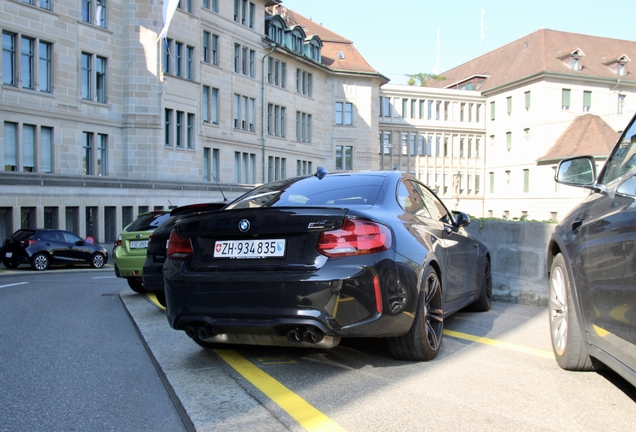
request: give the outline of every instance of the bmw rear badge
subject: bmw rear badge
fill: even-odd
[[[239,222],[238,226],[240,231],[243,232],[247,232],[250,228],[250,224],[248,220],[247,219],[243,219]]]

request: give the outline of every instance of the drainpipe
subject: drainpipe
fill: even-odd
[[[265,184],[265,131],[264,114],[266,102],[265,97],[265,78],[264,69],[265,71],[264,63],[266,58],[272,54],[276,47],[275,43],[270,43],[271,51],[262,57],[262,98],[261,117],[262,123],[261,121],[262,128],[261,132],[262,148],[262,183]]]

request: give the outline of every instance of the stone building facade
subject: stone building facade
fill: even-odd
[[[318,166],[334,169],[373,169],[379,164],[375,144],[378,131],[376,105],[380,86],[389,81],[365,62],[350,41],[285,8],[276,0],[182,0],[173,18],[166,39],[157,40],[162,24],[162,2],[133,0],[5,0],[0,3],[0,27],[3,39],[2,76],[0,91],[0,167],[0,238],[21,227],[57,227],[92,237],[103,243],[114,241],[119,232],[141,212],[193,203],[232,199],[257,184],[314,172]]]

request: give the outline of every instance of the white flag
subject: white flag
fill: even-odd
[[[162,14],[164,26],[158,36],[158,40],[166,37],[168,30],[169,25],[177,7],[179,3],[179,0],[163,0],[163,12]]]

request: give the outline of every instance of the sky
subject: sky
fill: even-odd
[[[636,40],[636,17],[633,0],[450,0],[443,1],[415,0],[283,0],[282,5],[316,22],[350,40],[365,59],[374,69],[390,79],[392,84],[406,84],[407,74],[443,72],[543,28],[617,39]]]

